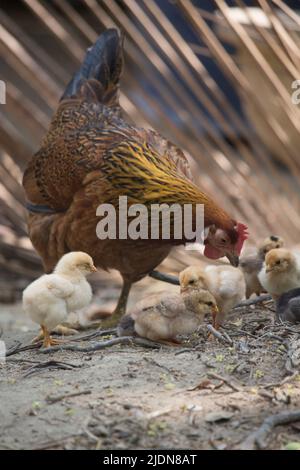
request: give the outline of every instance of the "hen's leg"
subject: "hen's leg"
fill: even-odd
[[[125,280],[124,280],[120,296],[116,307],[110,318],[102,322],[102,327],[107,328],[113,327],[117,325],[118,324],[120,319],[126,312],[126,307],[129,294],[132,284],[133,283]]]

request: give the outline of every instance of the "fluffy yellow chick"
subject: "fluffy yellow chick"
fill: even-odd
[[[264,260],[266,255],[271,249],[280,248],[284,245],[284,240],[280,237],[273,235],[271,235],[259,243],[257,247],[252,247],[252,249],[246,249],[240,258],[239,266],[243,272],[246,284],[246,298],[248,298],[254,293],[259,296],[264,290],[258,278],[258,274],[262,268]]]
[[[194,266],[190,266],[180,273],[179,279],[182,293],[191,291],[201,289],[205,286],[208,289],[215,299],[217,303],[218,311],[214,317],[214,327],[217,328],[222,324],[228,312],[245,297],[245,281],[242,272],[238,269],[228,265],[220,265],[218,266],[210,265],[203,269]]]
[[[62,257],[56,266],[52,274],[42,276],[30,284],[23,292],[23,309],[30,317],[35,322],[41,326],[44,339],[43,346],[48,347],[59,342],[51,338],[50,335],[51,330],[66,319],[69,312],[78,310],[86,306],[90,303],[92,296],[92,291],[90,286],[85,277],[92,272],[97,271],[92,259],[89,255],[83,252],[70,252]]]
[[[138,302],[129,315],[124,316],[119,325],[118,330],[119,336],[132,334],[132,327],[139,336],[168,344],[179,343],[175,336],[190,334],[196,330],[203,320],[206,314],[213,314],[217,308],[216,302],[214,298],[207,290],[199,289],[200,290],[180,294],[174,293],[170,294],[166,293],[156,294],[150,296]]]
[[[281,248],[277,249],[273,249],[266,254],[265,263],[258,276],[261,284],[267,292],[271,294],[275,300],[282,294],[294,288],[300,287],[300,254],[291,252],[290,250]]]

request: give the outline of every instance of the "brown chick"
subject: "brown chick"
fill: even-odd
[[[214,317],[213,327],[217,328],[223,323],[229,311],[245,297],[245,283],[243,275],[240,270],[231,266],[225,265],[216,266],[210,265],[203,270],[195,266],[190,266],[180,273],[179,279],[182,293],[196,291],[203,288],[204,286],[209,290],[216,300],[218,308],[218,311]]]
[[[123,288],[111,323],[117,323],[121,315],[125,314],[127,300],[132,284],[148,274],[167,257],[173,246],[193,241],[186,239],[184,233],[178,240],[174,236],[174,222],[172,218],[171,239],[135,239],[118,237],[101,239],[97,235],[97,226],[100,221],[97,210],[100,205],[109,204],[114,207],[119,219],[119,196],[127,196],[128,208],[137,203],[150,208],[155,204],[179,205],[192,204],[194,218],[197,204],[204,204],[204,225],[208,230],[205,242],[205,256],[216,259],[226,255],[232,264],[237,265],[240,252],[247,234],[245,225],[236,221],[217,204],[212,196],[206,194],[194,184],[188,162],[183,151],[154,131],[140,128],[127,123],[121,116],[119,100],[119,87],[123,64],[122,39],[116,29],[109,29],[102,34],[87,52],[82,64],[67,87],[40,148],[28,163],[23,180],[29,214],[28,225],[30,239],[43,260],[45,271],[50,272],[63,254],[69,251],[85,251],[93,257],[96,266],[106,270],[117,269],[123,278]]]
[[[275,300],[282,294],[292,289],[300,287],[300,254],[291,252],[290,250],[280,248],[278,249],[273,249],[267,253],[264,264],[258,276],[261,284],[266,291],[272,295]]]
[[[251,250],[245,250],[246,252],[241,255],[239,266],[243,272],[246,284],[246,298],[249,298],[254,293],[258,295],[265,291],[260,282],[258,278],[258,274],[262,268],[265,256],[271,249],[277,248],[281,248],[284,244],[284,240],[280,237],[273,235],[271,235],[259,243],[257,247],[255,247]]]
[[[163,342],[167,344],[178,344],[177,335],[187,335],[193,333],[199,326],[202,322],[206,314],[210,314],[214,315],[217,308],[216,302],[213,296],[206,290],[200,289],[180,294],[171,294],[165,293],[152,295],[138,302],[130,314],[123,317],[118,328],[118,334],[121,336],[132,334],[132,327],[139,336],[155,341]]]

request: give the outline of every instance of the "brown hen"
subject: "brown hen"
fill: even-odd
[[[100,218],[96,216],[97,206],[107,202],[118,208],[118,198],[122,195],[128,197],[128,204],[142,203],[149,207],[154,203],[181,204],[205,204],[205,227],[209,227],[204,254],[211,258],[228,257],[232,264],[236,265],[243,242],[246,237],[245,226],[237,223],[208,196],[193,183],[187,161],[182,151],[155,132],[131,126],[122,119],[118,100],[119,82],[122,69],[122,42],[117,30],[111,29],[104,32],[87,52],[82,65],[67,87],[39,150],[31,159],[25,172],[23,182],[27,198],[29,236],[34,246],[42,258],[46,272],[50,272],[63,254],[69,251],[83,251],[90,254],[98,267],[106,270],[114,268],[120,272],[124,282],[120,298],[114,315],[114,322],[125,312],[127,299],[131,285],[152,271],[169,253],[173,245],[185,243],[186,239],[152,240],[113,239],[99,240],[95,230]]]

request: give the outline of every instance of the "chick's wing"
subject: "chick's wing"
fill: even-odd
[[[131,318],[136,319],[140,314],[150,312],[155,310],[159,314],[166,317],[171,318],[177,316],[182,310],[182,300],[179,294],[172,294],[163,293],[159,294],[153,294],[143,299],[136,304],[134,308],[131,312]]]
[[[46,285],[49,291],[55,296],[59,298],[67,298],[71,296],[74,292],[75,289],[72,283],[66,279],[65,279],[60,276],[53,274],[54,275],[49,275],[47,281],[46,280]]]

